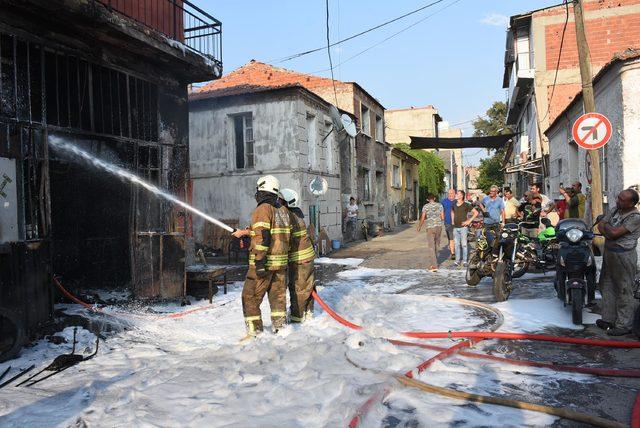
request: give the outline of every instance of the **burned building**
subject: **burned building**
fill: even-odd
[[[14,310],[30,330],[51,317],[53,297],[51,275],[61,274],[65,283],[80,288],[129,288],[136,297],[178,297],[183,293],[186,216],[174,207],[151,196],[136,187],[52,150],[47,140],[53,136],[72,143],[95,156],[133,172],[176,195],[184,197],[188,192],[188,84],[221,77],[221,23],[188,1],[160,0],[149,2],[142,0],[0,0],[0,306]]]

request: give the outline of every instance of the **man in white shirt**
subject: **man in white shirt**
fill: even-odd
[[[354,197],[350,197],[349,203],[346,207],[346,216],[347,220],[346,225],[346,234],[350,241],[355,240],[355,231],[357,227],[358,210],[358,206]]]

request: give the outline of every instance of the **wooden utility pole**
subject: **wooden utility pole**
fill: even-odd
[[[591,113],[596,111],[594,95],[590,53],[585,31],[584,19],[583,0],[573,0],[576,35],[582,86],[582,93],[584,112]],[[586,154],[591,156],[591,172],[592,176],[591,191],[591,207],[592,219],[603,213],[603,202],[602,185],[600,169],[600,156],[598,150],[589,150]]]

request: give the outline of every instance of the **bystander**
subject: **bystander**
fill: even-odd
[[[621,336],[631,332],[633,319],[638,303],[634,296],[634,286],[637,269],[637,255],[636,248],[640,234],[640,213],[636,207],[639,201],[638,193],[630,188],[619,193],[615,209],[604,217],[598,224],[598,229],[605,237],[605,243],[603,257],[603,265],[600,276],[600,289],[602,296],[602,318],[596,321],[596,325],[606,331],[609,336]]]
[[[438,264],[437,261],[437,252],[440,246],[440,242],[444,217],[444,212],[442,204],[436,201],[435,195],[431,194],[427,196],[427,202],[422,209],[422,214],[416,230],[420,232],[423,225],[426,223],[427,241],[427,264],[429,271],[433,272],[437,271]]]

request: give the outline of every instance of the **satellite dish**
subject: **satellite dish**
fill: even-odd
[[[309,189],[312,194],[317,197],[323,195],[327,192],[328,188],[328,184],[327,180],[322,177],[315,177],[309,184]]]
[[[342,123],[340,114],[338,110],[334,105],[330,105],[329,112],[331,119],[333,123],[333,126],[337,133],[343,130],[343,123]]]
[[[342,127],[347,133],[350,137],[355,137],[357,134],[357,130],[354,122],[349,115],[345,114],[343,114],[340,118],[341,123]]]

